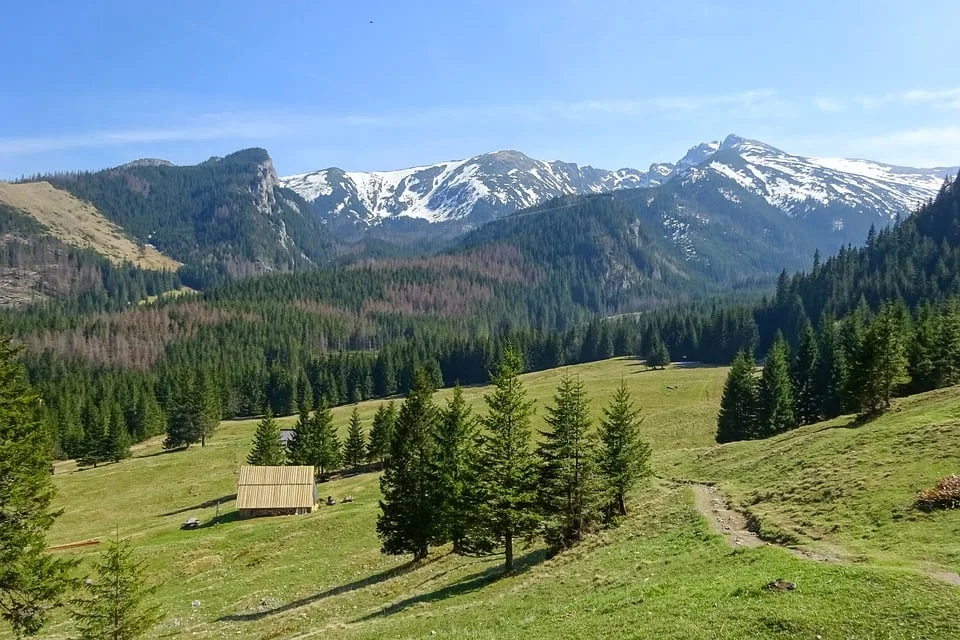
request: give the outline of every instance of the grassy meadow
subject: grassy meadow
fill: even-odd
[[[153,630],[154,637],[213,638],[640,638],[960,638],[960,588],[936,577],[960,571],[960,511],[925,514],[911,508],[915,493],[949,472],[960,472],[960,388],[900,400],[892,413],[868,424],[853,425],[848,417],[807,427],[771,440],[715,446],[712,435],[726,368],[689,367],[650,371],[632,359],[615,359],[570,368],[583,378],[596,418],[623,377],[644,411],[643,433],[654,449],[655,478],[633,496],[631,516],[572,551],[547,559],[539,546],[519,550],[519,571],[501,576],[502,556],[463,558],[437,548],[426,562],[411,567],[407,558],[381,555],[375,529],[379,494],[377,474],[360,474],[320,485],[320,496],[353,494],[355,502],[321,507],[315,515],[241,520],[234,518],[237,471],[247,456],[256,421],[225,421],[206,448],[164,454],[156,441],[138,449],[130,461],[79,471],[62,464],[55,479],[63,512],[50,534],[50,545],[119,535],[132,538],[156,581],[165,619]],[[815,563],[777,545],[734,549],[708,527],[684,481],[711,482],[759,519],[764,534],[828,554],[836,561]],[[529,395],[538,402],[537,428],[564,369],[524,375]],[[49,639],[70,637],[69,621],[59,614],[44,632]],[[791,593],[768,593],[762,586],[779,577],[798,584]],[[360,415],[367,428],[380,401],[360,403]],[[464,396],[482,413],[483,388],[467,388]],[[193,515],[206,524],[197,531],[179,531],[179,523]],[[351,407],[338,407],[333,414],[344,433]],[[87,560],[97,549],[92,547],[68,552]],[[436,394],[442,404],[451,391]]]

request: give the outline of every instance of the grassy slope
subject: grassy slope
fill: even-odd
[[[939,477],[960,471],[960,388],[955,387],[898,400],[890,413],[863,425],[848,416],[805,427],[768,441],[736,443],[709,449],[694,457],[678,458],[673,472],[692,479],[716,482],[736,503],[754,513],[771,533],[781,533],[802,543],[818,542],[822,546],[835,548],[837,555],[886,563],[907,564],[960,572],[960,512],[923,513],[913,507],[918,491],[934,486]]]
[[[147,269],[176,271],[181,264],[151,247],[145,247],[142,251],[134,241],[129,238],[121,228],[109,220],[92,205],[78,199],[69,193],[55,188],[47,182],[12,184],[0,181],[0,201],[33,217],[55,237],[64,243],[83,248],[90,248],[118,264],[126,260]]]
[[[406,567],[406,559],[381,556],[374,528],[378,495],[377,476],[370,474],[346,478],[321,487],[322,495],[354,494],[357,502],[322,508],[312,516],[236,521],[230,518],[237,469],[247,454],[254,421],[225,423],[208,448],[161,455],[154,444],[122,464],[57,476],[64,514],[53,529],[51,544],[108,536],[118,527],[121,535],[131,535],[156,572],[166,619],[155,631],[157,636],[284,638],[289,637],[444,637],[448,638],[591,637],[741,638],[746,637],[939,638],[960,636],[960,598],[956,589],[908,569],[874,564],[822,564],[800,559],[777,547],[730,550],[695,511],[687,488],[659,480],[638,494],[631,519],[573,552],[545,561],[537,547],[526,551],[520,574],[498,579],[500,558],[459,558],[438,550],[423,567]],[[659,475],[716,478],[733,491],[736,464],[762,475],[766,464],[747,465],[748,457],[781,445],[787,439],[710,449],[715,414],[725,370],[707,368],[648,372],[624,359],[579,366],[597,413],[623,375],[645,407],[644,431],[657,450],[655,462]],[[524,376],[530,393],[542,404],[551,397],[560,373],[552,371]],[[906,492],[933,472],[908,465],[894,468],[889,485]],[[216,499],[223,500],[224,522],[192,532],[178,532],[177,525],[192,514],[206,521],[214,517]],[[797,592],[771,595],[760,587],[778,576],[799,583]],[[841,522],[859,522],[869,543],[880,544],[857,510],[836,511]],[[937,515],[944,530],[957,532],[960,512]],[[850,459],[832,444],[821,451],[839,467]],[[361,403],[361,415],[368,424],[378,402]],[[960,453],[955,446],[942,465],[960,467]],[[47,631],[52,636],[66,636],[69,627],[61,621]],[[466,390],[473,405],[481,403],[482,388]],[[349,407],[335,410],[337,422],[345,426]],[[943,401],[957,409],[958,394],[945,393]],[[948,564],[950,559],[930,554],[926,559]],[[913,514],[897,522],[913,527]],[[906,407],[895,419],[910,420]],[[879,421],[855,433],[868,433]],[[776,517],[773,504],[764,517]]]

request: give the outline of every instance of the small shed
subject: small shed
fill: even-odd
[[[243,466],[240,470],[239,485],[237,495],[237,508],[242,517],[248,517],[272,515],[294,515],[311,513],[317,507],[318,495],[313,466]]]
[[[289,448],[289,445],[295,433],[295,429],[280,429],[279,432],[281,445],[285,448]]]

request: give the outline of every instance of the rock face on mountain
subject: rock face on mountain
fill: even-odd
[[[654,163],[645,171],[628,168],[608,170],[557,161],[538,161],[516,151],[498,151],[467,159],[395,171],[375,172],[351,172],[333,168],[281,178],[279,182],[309,201],[319,218],[338,230],[363,230],[401,220],[418,220],[433,223],[456,223],[462,231],[562,195],[599,193],[698,181],[714,195],[734,199],[734,191],[746,190],[789,217],[809,220],[818,229],[859,231],[863,227],[909,213],[936,193],[945,178],[956,173],[956,168],[915,169],[859,160],[805,157],[790,154],[763,143],[731,135],[723,140],[697,144],[675,163]]]
[[[181,274],[187,285],[199,287],[228,278],[326,263],[333,255],[333,242],[328,231],[302,198],[281,185],[270,156],[265,150],[254,148],[211,159],[197,165],[177,166],[159,160],[137,161],[104,171],[54,175],[46,178],[55,187],[91,204],[111,222],[119,226],[134,240],[156,248],[184,265]]]

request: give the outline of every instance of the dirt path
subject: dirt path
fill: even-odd
[[[696,508],[707,521],[715,532],[725,537],[731,546],[754,547],[763,546],[769,544],[759,538],[756,533],[749,530],[746,517],[738,511],[731,509],[727,501],[714,486],[699,484],[693,484],[693,489]]]
[[[772,543],[762,539],[750,528],[747,516],[731,507],[728,501],[715,486],[694,483],[693,488],[696,508],[707,520],[713,530],[727,539],[732,546],[753,548],[763,546],[777,546],[786,550],[798,557],[819,562],[840,562],[841,558],[830,553]]]
[[[712,530],[723,536],[731,546],[753,548],[763,546],[777,546],[786,550],[798,557],[818,562],[843,562],[843,557],[828,552],[788,546],[763,540],[755,532],[750,530],[748,519],[744,514],[731,507],[728,501],[715,486],[701,484],[692,484],[696,508],[708,522]],[[960,587],[960,574],[948,571],[919,569],[920,572],[938,581]]]

